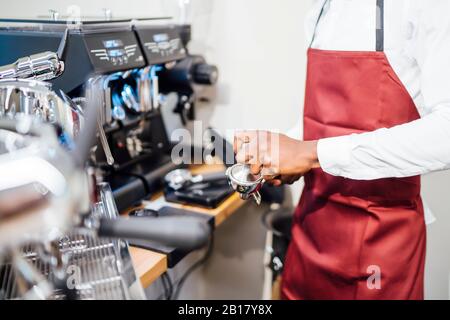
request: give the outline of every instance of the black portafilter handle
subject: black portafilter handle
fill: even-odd
[[[116,219],[101,218],[98,232],[98,236],[105,237],[145,240],[159,243],[170,247],[174,247],[185,250],[195,250],[203,247],[208,243],[211,229],[207,223],[195,217],[154,217],[126,218],[120,217]]]
[[[219,171],[217,172],[205,173],[198,176],[195,176],[200,180],[199,182],[207,183],[211,183],[227,179],[227,177],[225,173],[225,171]],[[196,178],[194,178],[194,179],[195,180]]]
[[[192,77],[195,83],[205,85],[215,85],[218,81],[219,76],[219,72],[217,66],[206,63],[198,63],[193,66],[192,75]]]

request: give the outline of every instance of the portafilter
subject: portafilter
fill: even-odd
[[[259,192],[262,186],[265,182],[261,174],[255,175],[251,173],[250,165],[245,164],[236,164],[233,166],[228,168],[226,172],[228,179],[229,183],[234,190],[239,193],[240,197],[245,200],[246,200],[252,197],[258,205],[261,203],[261,196]]]

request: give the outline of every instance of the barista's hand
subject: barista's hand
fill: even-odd
[[[237,162],[242,163],[250,164],[253,175],[262,173],[266,180],[279,180],[272,183],[279,185],[285,181],[289,182],[288,176],[295,179],[295,176],[301,176],[314,168],[320,167],[317,155],[317,141],[302,141],[293,139],[285,135],[281,134],[264,131],[240,131],[235,134],[234,143],[234,150],[236,154]],[[278,179],[280,175],[282,179]]]
[[[303,175],[280,175],[276,177],[273,178],[271,177],[265,181],[268,183],[274,186],[289,185],[291,185],[299,180],[302,176]]]

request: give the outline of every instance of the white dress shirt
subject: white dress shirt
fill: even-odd
[[[318,156],[322,169],[329,174],[359,180],[367,180],[391,177],[407,177],[450,168],[450,17],[450,0],[385,0],[385,52],[390,63],[412,97],[421,116],[419,120],[388,129],[384,128],[372,132],[318,140]],[[375,51],[376,0],[329,0],[326,4],[311,47],[324,50],[363,51]],[[326,0],[316,0],[306,22],[307,40],[311,41],[318,16]],[[433,217],[427,216],[427,222],[431,221]]]
[[[385,52],[393,68],[411,95],[421,116],[421,119],[389,129],[380,129],[373,132],[320,140],[318,144],[318,157],[323,170],[329,174],[355,179],[366,180],[390,177],[407,177],[450,168],[450,19],[448,15],[450,11],[450,0],[385,0]],[[329,0],[318,25],[312,47],[325,50],[375,51],[376,0]],[[317,0],[314,7],[307,20],[307,38],[311,40],[317,18],[325,0]]]

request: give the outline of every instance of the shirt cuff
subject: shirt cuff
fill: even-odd
[[[329,174],[336,176],[341,176],[351,163],[351,153],[352,147],[351,140],[351,136],[343,136],[341,137],[327,138],[319,140],[317,146],[317,153],[319,162],[321,167],[323,171]]]

